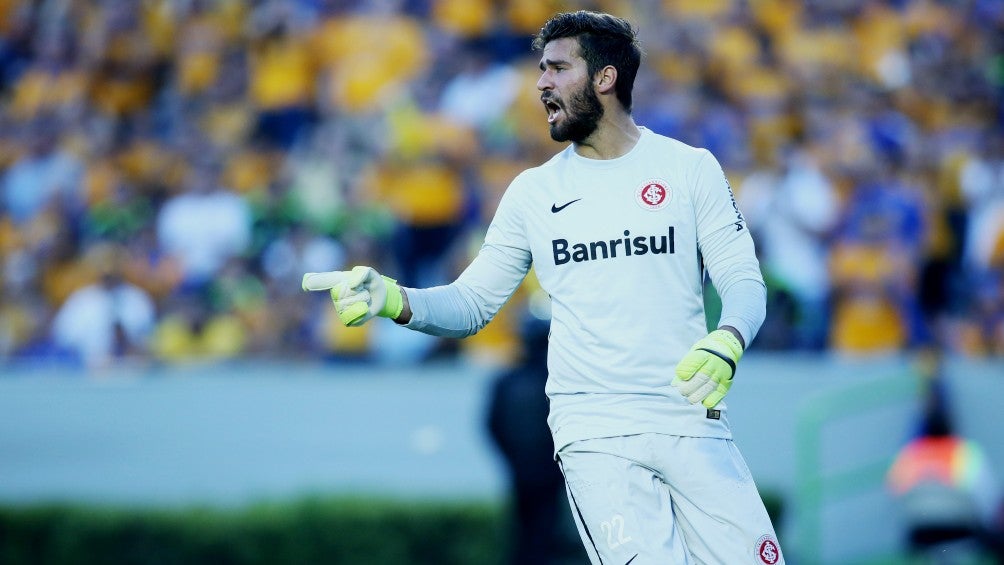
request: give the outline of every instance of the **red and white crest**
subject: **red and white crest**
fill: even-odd
[[[652,179],[643,183],[635,192],[636,202],[644,209],[653,211],[661,209],[668,205],[671,199],[671,191],[668,183],[660,179]]]
[[[754,549],[755,562],[759,564],[768,565],[775,565],[781,561],[781,552],[778,544],[775,538],[771,534],[767,534],[760,537],[755,544]]]

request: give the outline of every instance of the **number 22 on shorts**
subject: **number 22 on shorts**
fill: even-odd
[[[610,549],[615,549],[626,543],[632,541],[631,536],[624,536],[624,517],[620,514],[616,514],[608,521],[604,521],[599,526],[606,536],[607,544]]]

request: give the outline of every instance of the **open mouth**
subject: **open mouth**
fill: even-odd
[[[544,105],[547,112],[547,119],[548,123],[554,123],[557,119],[558,115],[561,111],[561,107],[558,103],[548,97],[547,99],[541,99]]]

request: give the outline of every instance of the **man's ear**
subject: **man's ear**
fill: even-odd
[[[606,94],[612,92],[615,86],[617,77],[617,70],[613,65],[608,65],[598,71],[594,76],[594,84],[599,94]]]

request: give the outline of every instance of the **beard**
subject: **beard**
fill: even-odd
[[[598,97],[588,81],[580,90],[573,93],[570,97],[564,112],[564,120],[550,124],[550,136],[554,141],[580,143],[586,139],[597,129],[599,121],[604,113],[604,109]]]

